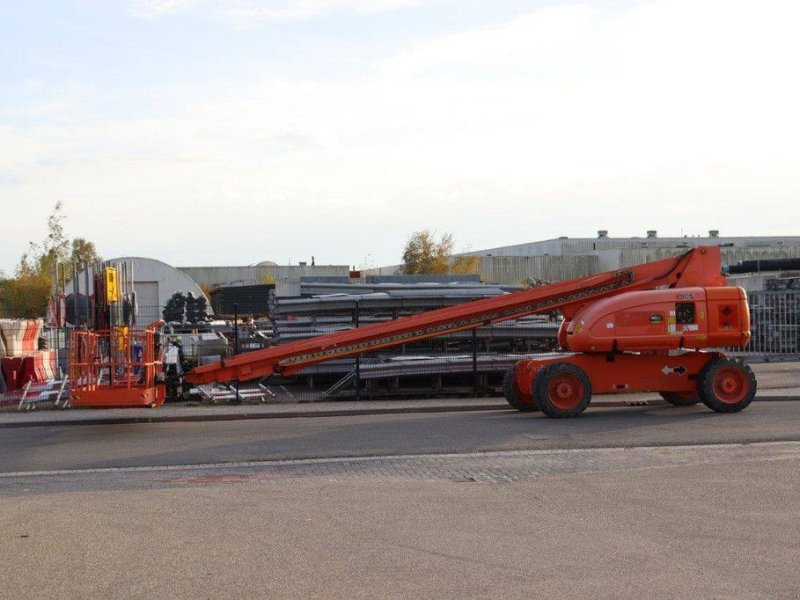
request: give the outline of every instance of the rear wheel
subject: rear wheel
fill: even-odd
[[[520,392],[516,383],[517,366],[515,365],[507,370],[503,379],[503,387],[505,399],[514,408],[523,412],[539,410],[533,398],[526,398]]]
[[[592,393],[590,380],[584,370],[574,364],[563,362],[557,362],[541,368],[533,384],[533,395],[540,410],[549,417],[556,418],[565,418],[574,417],[584,411],[590,402]]]
[[[675,406],[691,406],[700,402],[700,396],[695,392],[660,392],[661,397],[667,402]]]
[[[704,404],[715,411],[728,413],[741,411],[748,406],[755,396],[757,385],[755,377],[750,367],[741,360],[724,358],[714,358],[701,372],[699,383],[700,396]]]

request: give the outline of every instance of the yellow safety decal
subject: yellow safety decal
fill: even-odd
[[[118,276],[117,269],[108,266],[105,270],[106,294],[106,301],[109,303],[118,302],[119,300]]]

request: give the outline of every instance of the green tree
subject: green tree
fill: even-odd
[[[93,243],[79,237],[70,241],[64,230],[63,202],[58,201],[47,220],[48,232],[44,240],[40,242],[30,242],[28,249],[21,257],[13,278],[0,278],[0,315],[13,318],[38,318],[46,313],[48,300],[51,292],[53,267],[57,262],[66,265],[67,278],[71,278],[73,263],[79,264],[95,262],[100,260]]]
[[[479,260],[479,256],[458,256],[454,257],[451,257],[450,264],[450,273],[463,275],[468,274],[475,274],[478,272]]]
[[[22,256],[16,271],[16,278],[45,273],[49,274],[55,262],[66,262],[70,253],[70,243],[64,232],[63,223],[64,218],[63,211],[63,203],[59,200],[47,220],[48,234],[42,242],[30,242],[28,249]]]
[[[401,269],[404,274],[469,274],[477,272],[478,257],[453,257],[454,242],[451,234],[445,233],[437,240],[434,232],[426,229],[412,234],[404,249]]]
[[[102,261],[102,259],[96,250],[95,244],[82,238],[74,238],[71,243],[71,251],[68,263],[80,266],[84,264],[91,264]]]

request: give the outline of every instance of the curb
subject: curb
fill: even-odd
[[[320,411],[303,410],[291,412],[262,412],[250,413],[246,412],[198,415],[168,415],[147,417],[142,416],[75,419],[65,420],[0,422],[0,430],[5,428],[101,425],[110,425],[144,423],[199,422],[302,418],[362,416],[385,414],[408,414],[505,410],[505,406],[498,404],[418,407],[339,409]]]
[[[81,418],[65,420],[17,421],[0,422],[0,429],[44,427],[106,425],[187,422],[211,422],[272,419],[307,418],[335,417],[410,414],[491,411],[502,411],[515,412],[509,407],[500,403],[487,404],[465,404],[450,406],[443,405],[426,407],[413,407],[336,409],[320,411],[299,410],[292,412],[243,412],[235,413],[180,415],[165,415],[98,418]],[[668,402],[658,399],[633,401],[617,400],[595,404],[595,408],[651,406],[669,406]],[[800,396],[766,396],[761,398],[755,397],[754,402],[787,402],[800,400]]]

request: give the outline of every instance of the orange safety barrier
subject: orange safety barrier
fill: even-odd
[[[47,374],[44,365],[44,358],[41,352],[35,352],[30,357],[33,361],[35,377],[36,377],[36,381],[44,381],[48,379]]]
[[[22,333],[23,329],[19,320],[11,319],[0,319],[0,335],[4,340],[5,350],[6,356],[16,356],[22,354]]]
[[[23,351],[27,353],[34,353],[38,348],[38,340],[42,327],[42,321],[38,320],[29,320],[25,323],[26,327],[24,335]]]
[[[38,340],[42,325],[40,320],[0,319],[0,329],[5,340],[6,354],[10,356],[21,356],[30,354],[37,350]]]
[[[55,379],[58,374],[57,363],[57,353],[55,349],[40,350],[39,352],[42,356],[42,364],[46,378],[47,380]]]
[[[70,338],[70,353],[69,374],[73,407],[123,407],[160,406],[165,401],[165,388],[159,382],[163,369],[162,362],[155,352],[156,330],[164,322],[158,321],[143,329],[136,330],[123,327],[115,327],[109,330],[89,331],[72,331]]]
[[[36,380],[41,382],[56,378],[55,377],[55,351],[54,349],[36,351],[30,355],[34,363],[34,371],[36,376]]]

